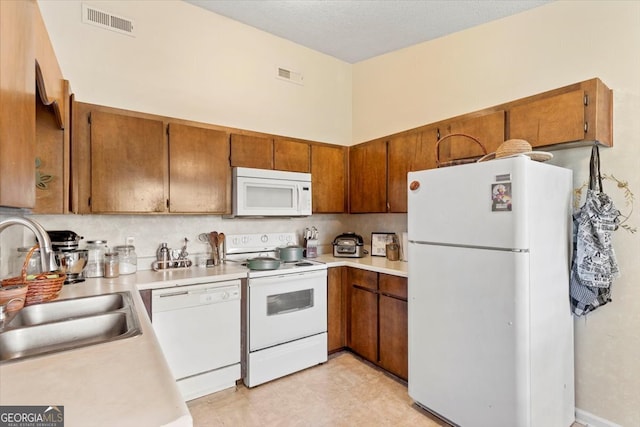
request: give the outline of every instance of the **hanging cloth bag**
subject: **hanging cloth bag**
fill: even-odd
[[[574,248],[570,282],[570,299],[573,313],[578,316],[584,315],[611,301],[611,287],[614,279],[620,275],[612,243],[612,234],[618,227],[620,213],[609,196],[603,192],[600,168],[599,149],[595,144],[591,152],[590,168],[590,180],[584,204],[573,216],[574,242]]]

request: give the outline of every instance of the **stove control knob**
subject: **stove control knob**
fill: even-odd
[[[265,243],[268,241],[268,236],[265,234],[261,236],[261,240],[264,244]]]

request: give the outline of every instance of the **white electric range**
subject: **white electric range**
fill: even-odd
[[[272,270],[247,270],[247,283],[243,286],[242,299],[243,345],[242,357],[243,381],[247,387],[252,387],[327,361],[327,265],[313,260],[303,259],[297,262],[282,263],[279,268]],[[276,247],[297,244],[296,233],[264,233],[226,236],[225,262],[239,262],[259,256],[276,257]]]

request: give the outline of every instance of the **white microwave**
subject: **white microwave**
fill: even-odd
[[[287,217],[300,216],[308,216],[312,214],[312,196],[311,173],[304,173],[236,167],[233,170],[233,216],[254,216],[258,217],[271,216],[283,216]]]

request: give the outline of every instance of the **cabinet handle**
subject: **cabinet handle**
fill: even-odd
[[[420,187],[420,183],[417,181],[412,181],[409,186],[410,190],[414,191],[418,189]]]

